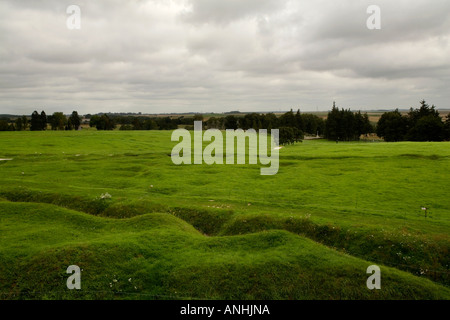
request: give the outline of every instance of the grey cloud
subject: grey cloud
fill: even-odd
[[[245,110],[249,111],[282,110],[300,106],[306,110],[327,109],[335,98],[341,106],[381,108],[389,106],[407,107],[424,98],[440,107],[449,107],[450,44],[450,2],[441,0],[429,1],[377,1],[382,10],[382,30],[371,31],[366,28],[367,7],[372,1],[328,0],[304,1],[253,0],[229,1],[201,0],[110,1],[76,1],[82,9],[82,30],[70,31],[65,27],[66,5],[60,1],[12,1],[2,0],[0,6],[0,113],[31,113],[36,106],[45,106],[45,110],[71,112],[75,106],[82,113],[109,111],[169,112]]]
[[[233,0],[222,1],[200,0],[189,0],[190,10],[183,13],[181,17],[186,21],[192,23],[209,23],[226,24],[238,20],[263,14],[270,14],[282,9],[288,1],[284,0]]]

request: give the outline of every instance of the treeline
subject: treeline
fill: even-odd
[[[361,114],[361,111],[355,112],[350,110],[340,109],[339,111],[334,102],[332,109],[328,114],[325,124],[325,138],[330,140],[343,141],[352,141],[360,139],[361,135],[366,134],[373,133],[374,129],[369,120],[367,113]]]
[[[444,122],[435,106],[429,106],[424,100],[420,102],[420,107],[416,109],[411,108],[407,115],[403,115],[397,110],[391,112],[387,112],[382,115],[378,123],[376,132],[378,136],[389,142],[404,141],[439,141],[450,140],[450,114],[448,114]]]
[[[120,125],[120,130],[174,130],[181,126],[193,130],[195,121],[202,121],[204,129],[217,129],[221,130],[230,129],[242,129],[244,130],[253,129],[257,130],[262,129],[280,129],[280,144],[286,144],[293,143],[303,140],[304,134],[315,135],[323,135],[325,128],[325,121],[321,118],[315,115],[309,114],[301,114],[299,109],[295,114],[292,109],[290,111],[278,117],[274,113],[262,114],[256,113],[246,114],[242,116],[230,115],[222,117],[212,117],[206,120],[202,115],[197,114],[192,117],[185,117],[183,116],[175,118],[167,117],[149,117],[141,116],[137,117],[129,116],[117,116],[109,114],[95,115],[91,117],[90,126],[95,127],[99,130],[113,130],[115,126]]]
[[[9,118],[5,117],[1,117],[0,120],[0,131],[16,131],[16,126],[14,122]],[[25,115],[24,117],[27,122],[27,118]]]
[[[236,129],[241,128],[245,130],[252,128],[256,130],[261,129],[280,129],[280,144],[288,144],[303,140],[304,135],[323,136],[331,140],[340,140],[344,141],[359,140],[362,134],[368,134],[374,132],[374,128],[370,122],[367,114],[361,114],[361,112],[353,112],[349,110],[339,110],[334,103],[333,107],[326,120],[312,114],[302,114],[299,109],[295,114],[292,110],[278,117],[274,113],[264,114],[248,114],[243,117],[238,117],[231,115],[220,118],[211,118],[206,121],[207,128],[228,129]]]
[[[206,127],[209,129],[213,128],[222,130],[227,129],[241,129],[245,130],[252,129],[258,130],[263,129],[271,130],[272,129],[279,129],[279,144],[281,145],[292,144],[296,142],[300,142],[304,139],[304,135],[323,135],[325,128],[325,121],[321,118],[315,115],[309,114],[302,114],[299,109],[295,114],[292,109],[290,111],[285,113],[278,117],[273,113],[263,114],[254,113],[248,114],[242,117],[233,115],[218,118],[214,117],[209,118],[206,122]]]
[[[240,116],[232,115],[228,115],[224,117],[211,117],[206,121],[202,115],[197,114],[192,117],[159,117],[137,116],[129,116],[110,114],[102,114],[90,116],[90,126],[95,127],[99,130],[112,130],[118,126],[120,130],[173,130],[182,127],[193,130],[195,121],[202,121],[204,129],[242,129],[246,130],[251,129],[280,129],[280,134],[287,143],[292,143],[303,139],[304,134],[317,135],[323,135],[325,128],[325,123],[323,119],[315,115],[309,114],[301,114],[299,110],[295,113],[292,110],[278,117],[274,113],[263,114],[253,113]]]
[[[119,125],[119,130],[175,130],[181,125],[193,125],[193,119],[181,117],[177,118],[165,117],[132,116],[120,114],[99,114],[95,115],[86,115],[90,118],[89,127],[94,127],[98,130],[115,130]]]
[[[31,131],[42,131],[47,130],[49,125],[51,130],[79,130],[81,123],[81,118],[78,114],[77,111],[73,111],[71,115],[67,117],[61,112],[56,112],[49,116],[46,115],[45,111],[41,111],[41,113],[34,111],[29,118],[24,115],[14,120],[8,118],[4,118],[0,119],[0,131],[24,131],[29,129]]]
[[[257,130],[262,129],[268,129],[266,130],[285,128],[294,128],[305,134],[312,135],[323,135],[325,128],[325,121],[321,118],[315,115],[309,114],[302,114],[299,109],[295,114],[292,109],[290,111],[285,113],[278,117],[273,113],[263,114],[253,113],[242,116],[229,115],[225,117],[210,117],[205,123],[207,128],[209,129],[213,128],[222,130],[227,129],[245,129],[243,130],[253,129]]]
[[[262,129],[278,129],[282,127],[288,127],[295,128],[307,134],[314,135],[318,134],[322,135],[325,127],[325,123],[323,119],[317,116],[310,114],[302,114],[298,110],[296,114],[292,110],[279,117],[272,113],[264,114],[253,113],[242,116],[230,115],[223,117],[212,117],[207,120],[201,115],[197,114],[192,117],[185,117],[183,116],[175,118],[169,117],[148,117],[142,116],[138,117],[102,115],[92,116],[90,124],[95,128],[102,117],[105,122],[111,121],[114,125],[120,125],[120,130],[173,130],[181,126],[192,129],[195,121],[202,121],[205,129],[217,129],[221,130],[230,129],[245,129],[243,130],[253,129],[257,130]]]
[[[280,144],[289,144],[303,140],[304,135],[321,136],[334,141],[348,141],[359,140],[362,135],[376,132],[378,136],[389,142],[394,141],[437,141],[450,140],[450,113],[444,121],[434,105],[430,107],[425,101],[421,101],[418,109],[411,108],[408,114],[403,115],[397,110],[384,113],[375,128],[370,122],[367,113],[355,112],[349,110],[337,108],[335,103],[325,120],[313,114],[302,114],[299,109],[294,113],[292,109],[280,116],[270,113],[265,114],[253,113],[240,115],[230,114],[220,117],[210,117],[206,121],[202,115],[171,117],[141,116],[137,114],[108,114],[86,115],[86,119],[90,119],[89,125],[100,130],[113,130],[119,126],[119,130],[174,130],[180,127],[193,129],[195,121],[202,121],[204,129],[241,129],[245,130],[252,129],[280,129]],[[56,112],[49,116],[42,110],[40,114],[35,110],[29,117],[24,116],[11,119],[6,117],[0,118],[0,131],[18,131],[29,130],[33,131],[52,130],[79,130],[81,123],[81,118],[75,110],[69,117],[60,112]]]

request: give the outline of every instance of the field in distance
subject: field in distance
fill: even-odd
[[[87,130],[72,132],[1,132],[0,169],[0,299],[450,299],[449,256],[450,205],[448,194],[450,175],[450,143],[337,143],[320,140],[310,140],[280,149],[280,170],[276,176],[260,176],[260,165],[173,165],[170,155],[174,142],[170,141],[171,131],[122,131],[100,132]],[[82,269],[81,290],[68,291],[66,270],[69,265],[78,265]],[[381,290],[368,290],[366,268],[374,264],[381,267]]]

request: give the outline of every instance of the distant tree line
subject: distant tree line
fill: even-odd
[[[29,129],[31,131],[43,131],[48,129],[48,125],[50,125],[51,130],[79,130],[81,123],[81,118],[78,114],[77,111],[73,111],[71,115],[67,117],[61,112],[56,112],[49,116],[46,115],[45,111],[41,111],[40,115],[38,111],[34,111],[29,118],[24,115],[18,118],[14,121],[8,118],[4,118],[0,119],[0,131],[24,131]]]
[[[403,115],[397,110],[384,113],[375,128],[369,120],[367,113],[355,112],[337,108],[335,102],[325,121],[316,115],[290,111],[278,116],[273,113],[261,114],[257,113],[239,114],[227,114],[221,117],[211,117],[206,120],[199,113],[192,116],[178,116],[153,117],[127,113],[85,115],[90,120],[89,125],[100,130],[114,130],[118,125],[121,130],[174,130],[181,126],[192,130],[195,121],[202,121],[204,129],[256,129],[280,129],[280,144],[289,144],[302,141],[305,135],[313,135],[322,136],[329,140],[344,141],[359,140],[362,135],[376,132],[378,136],[387,141],[437,141],[450,140],[450,114],[443,120],[434,105],[430,107],[425,101],[421,101],[418,109],[411,108],[408,114]],[[0,131],[21,131],[25,130],[38,131],[47,130],[50,126],[50,130],[79,130],[81,123],[81,118],[75,110],[69,117],[60,112],[56,112],[49,116],[42,110],[40,114],[35,110],[30,117],[22,116],[12,120],[4,117],[0,119]]]
[[[284,127],[295,128],[306,134],[313,135],[321,135],[324,133],[325,123],[323,119],[315,115],[309,114],[302,114],[299,109],[295,114],[292,109],[290,111],[285,113],[278,117],[273,113],[261,114],[255,113],[247,114],[243,116],[228,115],[225,117],[211,117],[206,122],[206,127],[209,129],[213,128],[222,130],[227,129],[245,129],[243,130],[253,129],[257,130],[262,129],[278,129]]]
[[[296,114],[292,110],[278,117],[274,113],[262,114],[254,113],[237,116],[229,114],[224,117],[212,117],[205,121],[203,115],[197,113],[192,117],[187,117],[183,116],[177,117],[162,117],[132,116],[120,114],[109,114],[87,115],[90,119],[90,126],[95,127],[99,130],[112,130],[118,126],[120,130],[174,130],[181,126],[192,130],[195,121],[202,121],[204,129],[211,129],[213,128],[222,130],[229,129],[253,129],[257,130],[262,129],[280,129],[280,144],[297,142],[303,139],[304,133],[314,135],[323,135],[325,128],[325,123],[323,119],[317,116],[310,114],[302,114],[298,110]]]
[[[243,116],[229,115],[222,117],[212,117],[205,121],[203,115],[197,114],[192,117],[159,117],[137,116],[117,116],[110,114],[89,115],[91,128],[99,126],[100,130],[104,130],[104,124],[110,123],[109,129],[119,126],[119,130],[173,130],[181,126],[187,127],[189,129],[193,129],[194,121],[202,121],[204,128],[209,129],[214,128],[222,130],[229,129],[242,129],[246,130],[252,128],[256,130],[263,129],[271,129],[283,127],[295,127],[308,134],[323,134],[324,130],[324,120],[317,116],[309,114],[300,114],[299,110],[295,115],[292,110],[278,118],[274,113],[264,114],[260,114],[254,113]]]
[[[303,140],[305,134],[312,135],[323,135],[325,128],[325,123],[323,119],[315,115],[309,114],[302,114],[299,109],[295,114],[292,109],[290,111],[285,113],[278,117],[273,113],[261,114],[255,113],[247,114],[243,116],[228,115],[224,117],[211,117],[206,122],[206,127],[209,129],[213,128],[222,130],[227,129],[241,129],[245,130],[252,129],[258,130],[263,129],[271,130],[272,129],[279,129],[279,145],[292,144]]]
[[[5,117],[1,117],[0,120],[0,131],[15,131],[16,129],[14,122],[11,122],[10,118]]]
[[[386,141],[390,142],[403,141],[439,141],[450,140],[450,113],[444,121],[434,105],[430,107],[424,100],[420,102],[420,107],[415,109],[411,108],[408,114],[403,115],[397,110],[391,112],[387,112],[382,115],[377,125],[377,135],[381,137]]]
[[[159,117],[137,116],[131,116],[120,114],[99,114],[95,115],[89,115],[90,121],[89,123],[90,127],[94,127],[98,130],[113,130],[119,125],[119,130],[175,130],[181,125],[193,125],[193,119],[181,117],[176,118],[170,117]]]

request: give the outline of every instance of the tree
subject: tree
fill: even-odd
[[[367,113],[363,114],[359,111],[355,113],[349,109],[345,110],[343,109],[339,110],[333,102],[333,108],[328,114],[327,120],[325,122],[325,137],[330,140],[337,140],[348,141],[359,140],[361,135],[369,133],[373,131],[372,125],[370,123]]]
[[[295,115],[294,114],[292,108],[290,111],[280,116],[279,123],[280,127],[297,127],[297,120]]]
[[[9,131],[10,128],[7,120],[4,119],[0,119],[0,131]]]
[[[47,128],[47,121],[48,123],[46,113],[43,111],[42,110],[40,115],[42,130],[46,130]]]
[[[234,129],[234,130],[238,129],[238,121],[236,117],[232,115],[229,115],[225,117],[224,124],[225,129]]]
[[[425,100],[421,100],[420,103],[421,104],[420,108],[416,109],[411,108],[409,113],[408,114],[409,119],[410,123],[414,125],[420,118],[430,115],[437,117],[439,117],[439,114],[434,105],[431,107],[427,104]]]
[[[354,114],[349,110],[345,110],[343,109],[339,110],[333,102],[333,107],[331,111],[328,115],[326,122],[326,131],[325,135],[327,139],[332,140],[337,140],[348,141],[352,140],[357,139],[355,132],[355,119]]]
[[[173,120],[169,117],[165,117],[163,118],[157,118],[156,121],[159,128],[159,130],[173,130],[178,128],[178,126],[177,121]]]
[[[69,118],[71,125],[75,130],[79,130],[80,124],[81,126],[81,119],[77,112],[78,111],[73,111],[70,117]]]
[[[212,117],[206,121],[206,125],[208,129],[223,129],[224,122],[224,118],[220,118]]]
[[[144,122],[144,129],[147,130],[157,130],[159,129],[158,125],[155,120],[151,119],[146,119]]]
[[[254,113],[250,114],[247,114],[241,119],[240,124],[240,128],[244,130],[247,130],[251,128],[256,129],[252,126],[255,124],[255,120],[256,114]]]
[[[54,112],[51,117],[50,119],[51,129],[54,130],[64,130],[67,124],[67,119],[65,115],[61,112]]]
[[[33,131],[42,131],[43,129],[42,121],[41,117],[37,111],[34,111],[31,116],[31,121],[30,130]]]
[[[27,130],[28,128],[28,119],[24,114],[22,117],[22,126],[23,130]]]
[[[90,117],[89,127],[90,125],[91,129],[92,127],[96,127],[100,120],[100,116],[98,115],[94,115]]]
[[[90,124],[91,127],[95,126],[98,130],[114,130],[115,126],[114,122],[108,115],[104,114],[100,116],[99,115],[95,115],[91,117]]]
[[[420,108],[416,109],[411,108],[407,118],[408,120],[408,131],[406,135],[406,140],[413,141],[442,141],[445,136],[445,127],[439,114],[435,106],[429,107],[429,106],[424,99],[419,103],[421,104]]]
[[[196,114],[195,116],[194,114],[193,120],[196,121],[203,121],[204,119],[203,115],[201,114]]]
[[[282,145],[293,144],[296,142],[301,142],[303,138],[303,132],[297,128],[295,127],[280,127],[279,130],[279,145]]]
[[[376,132],[379,137],[384,138],[385,141],[389,142],[393,142],[400,141],[404,140],[407,130],[407,125],[408,121],[397,109],[392,112],[387,112],[383,114],[378,122]]]
[[[325,130],[325,123],[323,119],[315,115],[311,114],[304,114],[302,115],[303,127],[305,129],[301,130],[310,135],[323,135]]]
[[[24,126],[23,127],[22,117],[18,117],[15,122],[17,132],[18,131],[22,131]]]
[[[135,117],[132,121],[132,126],[133,130],[142,130],[144,125],[142,121],[137,117]]]
[[[70,116],[67,120],[66,127],[65,125],[65,130],[68,131],[73,130],[73,127]]]
[[[367,113],[366,112],[363,116],[363,126],[364,128],[362,133],[365,134],[373,133],[376,130],[370,121],[369,117]]]
[[[414,139],[413,141],[443,141],[445,137],[445,128],[444,124],[441,119],[436,117],[432,115],[428,115],[420,118],[415,125],[409,132],[408,135]]]
[[[406,116],[402,116],[397,110],[383,114],[377,125],[377,132],[378,136],[382,137],[387,141],[400,141],[404,140],[413,141],[443,141],[447,136],[447,126],[442,120],[435,106],[430,107],[425,100],[420,101],[421,107],[415,109],[411,108],[409,112]]]
[[[279,120],[274,113],[267,113],[262,119],[262,126],[268,130],[274,129],[279,127]]]
[[[340,135],[339,130],[340,114],[339,110],[336,106],[335,102],[333,102],[333,106],[331,111],[328,114],[327,119],[325,123],[325,137],[330,140],[338,140]]]
[[[295,113],[296,126],[298,129],[303,131],[304,132],[306,131],[305,128],[302,113],[301,115],[300,109],[298,109],[296,115]]]
[[[364,134],[372,133],[374,131],[372,126],[369,120],[367,113],[363,114],[359,111],[355,114],[355,133],[358,137]]]

